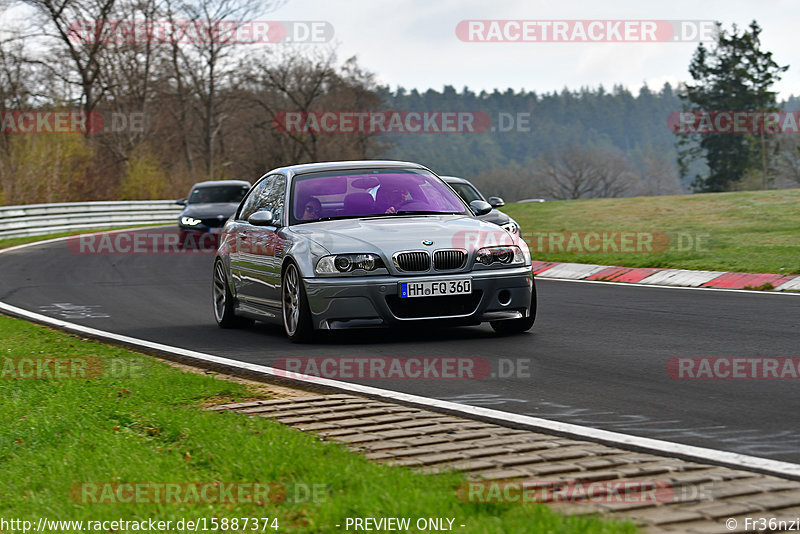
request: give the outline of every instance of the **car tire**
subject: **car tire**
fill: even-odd
[[[530,312],[530,316],[517,319],[494,321],[489,322],[496,333],[500,335],[512,335],[521,333],[530,330],[534,324],[536,316],[537,304],[537,295],[535,283],[535,279],[532,279]]]
[[[306,294],[299,271],[296,265],[290,262],[286,267],[281,278],[281,292],[282,314],[284,330],[290,341],[294,343],[304,343],[312,341],[314,332],[311,318],[311,314]]]
[[[236,316],[234,310],[234,300],[228,282],[227,276],[222,260],[218,259],[215,263],[214,268],[214,276],[212,288],[212,294],[215,318],[218,324],[222,328],[235,328],[248,327],[254,324],[253,320]]]

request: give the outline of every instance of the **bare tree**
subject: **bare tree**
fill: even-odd
[[[594,163],[587,153],[577,148],[573,147],[557,155],[552,155],[543,161],[539,171],[545,178],[545,187],[549,196],[554,199],[571,199],[588,198],[593,195],[596,185],[596,169]]]
[[[44,19],[43,35],[60,43],[62,49],[70,60],[78,79],[73,79],[70,74],[53,68],[53,75],[78,85],[81,91],[81,109],[88,114],[94,110],[103,97],[107,89],[102,83],[101,74],[102,70],[101,57],[106,40],[104,34],[110,26],[110,20],[116,0],[24,0],[25,3],[35,8]],[[91,34],[84,34],[75,28],[88,24]]]
[[[220,98],[220,91],[230,84],[235,65],[233,51],[237,43],[235,35],[240,24],[256,12],[257,4],[254,0],[192,0],[175,2],[167,0],[167,19],[178,29],[178,35],[174,35],[171,41],[171,62],[177,95],[181,104],[180,115],[181,123],[188,126],[190,119],[187,114],[190,108],[199,119],[202,135],[200,146],[205,162],[205,172],[209,179],[213,179],[217,168],[217,148],[224,159],[224,137],[220,133],[228,116],[225,100]],[[187,165],[191,169],[195,166],[189,153],[189,143],[184,141]],[[188,26],[193,28],[193,38],[183,43],[182,34]]]
[[[548,196],[548,192],[543,180],[541,173],[537,171],[537,162],[533,160],[528,160],[521,164],[515,161],[501,168],[496,168],[472,177],[471,181],[487,196],[501,196],[507,203],[528,198],[539,198]]]
[[[595,184],[593,196],[603,198],[629,196],[635,193],[639,186],[640,178],[625,158],[621,154],[610,152],[594,152],[593,157],[596,166],[595,173]]]
[[[102,51],[101,72],[107,88],[106,108],[112,112],[111,118],[120,117],[120,124],[102,137],[106,148],[122,161],[126,160],[130,152],[152,133],[147,130],[152,121],[139,119],[147,119],[156,102],[156,89],[161,73],[157,72],[158,67],[165,62],[167,48],[151,39],[135,37],[130,39],[112,40]],[[116,13],[122,20],[134,21],[143,27],[153,24],[161,14],[160,0],[118,0]]]
[[[295,49],[284,49],[274,54],[266,54],[241,66],[247,73],[247,93],[258,112],[254,126],[260,133],[258,140],[274,147],[271,163],[279,164],[337,159],[364,159],[381,154],[386,147],[375,133],[364,131],[327,133],[311,128],[300,131],[276,129],[275,122],[280,112],[289,111],[299,113],[303,116],[316,111],[359,111],[380,109],[382,104],[376,93],[373,75],[359,68],[354,57],[349,59],[338,69],[336,65],[336,56],[332,50],[303,53]]]
[[[32,88],[30,84],[31,73],[30,68],[25,59],[22,41],[13,37],[5,39],[0,39],[0,110],[11,109],[23,109],[30,99]]]
[[[261,128],[267,130],[284,149],[284,153],[288,154],[294,161],[318,161],[318,149],[319,133],[312,130],[308,132],[286,132],[281,138],[273,128],[273,122],[279,112],[288,110],[305,114],[313,110],[323,97],[335,76],[334,61],[335,57],[332,51],[305,56],[292,50],[281,50],[276,60],[273,55],[266,54],[254,62],[250,77],[251,89],[255,94],[254,103],[264,112],[264,119],[261,123]]]
[[[636,193],[637,195],[648,196],[681,194],[685,192],[681,185],[677,167],[666,155],[647,157],[644,162],[644,167],[640,189]]]
[[[538,172],[543,176],[548,196],[555,199],[567,199],[617,197],[633,194],[640,180],[623,156],[607,151],[575,147],[571,147],[557,154],[551,154],[542,161]]]

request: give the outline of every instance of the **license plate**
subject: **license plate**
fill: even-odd
[[[403,282],[399,284],[399,292],[401,298],[425,297],[470,294],[471,292],[471,279],[459,279],[457,280],[447,280],[416,282]]]

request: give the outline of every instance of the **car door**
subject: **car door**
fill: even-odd
[[[253,197],[252,202],[245,202],[237,222],[240,226],[237,232],[238,267],[242,283],[238,296],[241,301],[265,311],[280,309],[280,269],[281,259],[276,255],[276,251],[282,251],[282,247],[277,245],[282,241],[276,232],[282,226],[286,185],[286,179],[283,175],[277,174],[266,177]],[[268,226],[256,226],[251,224],[246,220],[254,213],[265,210],[272,211],[276,224]]]
[[[248,217],[257,211],[259,203],[268,191],[271,184],[270,177],[265,177],[253,187],[234,216],[234,220],[231,229],[232,236],[230,257],[232,278],[236,292],[237,298],[245,298],[252,292],[249,286],[253,284],[251,253],[252,248],[250,238],[252,227],[247,221]]]

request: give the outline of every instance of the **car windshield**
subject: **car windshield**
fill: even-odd
[[[456,194],[430,172],[419,170],[382,169],[370,170],[313,173],[295,178],[292,190],[291,219],[293,224],[323,219],[355,218],[369,216],[384,216],[426,214],[467,213],[466,207]]]
[[[226,186],[207,186],[194,188],[191,193],[188,199],[188,204],[209,203],[237,203],[241,201],[249,189],[249,186],[239,185],[230,185]]]
[[[452,182],[448,184],[462,197],[467,204],[475,200],[485,200],[472,185],[464,183],[452,183]]]

